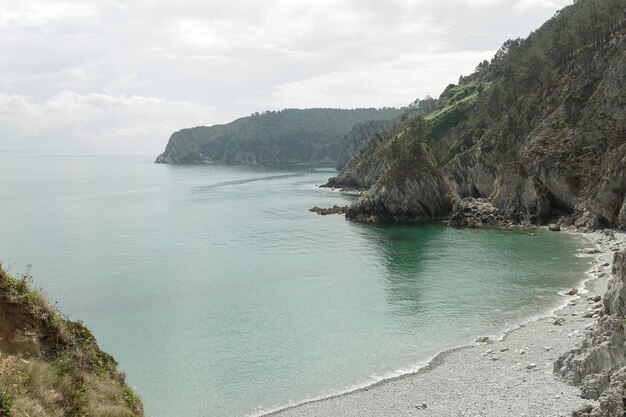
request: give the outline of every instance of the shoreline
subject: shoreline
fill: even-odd
[[[546,343],[560,342],[564,346],[557,349],[546,345],[543,350],[550,355],[550,366],[562,354],[579,345],[578,339],[597,321],[597,316],[590,316],[588,308],[592,302],[586,299],[589,294],[594,293],[603,297],[610,277],[614,248],[617,244],[622,250],[626,248],[626,232],[614,230],[615,240],[611,239],[601,231],[583,232],[565,230],[559,233],[565,233],[585,239],[587,243],[585,251],[574,255],[593,258],[588,269],[576,287],[579,293],[569,296],[566,289],[558,293],[565,299],[547,312],[536,314],[497,333],[484,342],[476,342],[444,349],[428,359],[417,363],[416,367],[404,373],[392,376],[345,391],[284,406],[251,413],[247,417],[294,416],[332,416],[342,409],[341,416],[382,415],[453,415],[466,416],[460,408],[447,409],[444,414],[428,403],[419,399],[427,397],[428,385],[420,386],[410,402],[409,397],[402,401],[408,404],[403,408],[391,397],[382,392],[408,385],[419,386],[422,379],[427,379],[427,375],[447,366],[458,356],[476,356],[477,351],[485,352],[480,354],[484,364],[502,363],[500,356],[511,352],[511,348],[499,346],[517,342],[521,339],[525,340],[526,333],[536,333],[538,329],[531,329],[547,322],[556,329],[549,328],[548,333],[562,333],[546,340],[541,337],[534,339]],[[583,404],[596,404],[578,397],[579,388],[569,385],[552,374],[552,366],[549,373],[554,383],[568,392],[566,406],[560,405],[554,416],[568,415]],[[533,370],[538,370],[537,363],[531,362],[526,365],[527,378],[521,381],[532,383]],[[526,356],[529,346],[524,345],[514,351],[518,356],[516,360],[528,359],[530,355]],[[552,324],[559,317],[567,322],[564,316],[570,316],[568,326]],[[503,415],[504,410],[496,407],[495,414],[484,414],[479,411],[466,415]],[[481,398],[486,405],[496,399],[489,396]],[[555,400],[561,400],[564,396],[557,394]],[[471,391],[471,386],[464,387]],[[568,329],[567,335],[562,331]],[[403,372],[399,370],[390,373]],[[528,401],[522,397],[522,402]]]

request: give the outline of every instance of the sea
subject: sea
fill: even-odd
[[[184,166],[155,164],[152,157],[71,157],[0,154],[0,262],[11,274],[32,273],[35,284],[70,318],[82,321],[92,330],[102,348],[113,355],[144,402],[146,413],[154,417],[247,416],[354,389],[415,370],[439,351],[472,342],[480,335],[498,336],[505,329],[537,315],[546,314],[565,301],[559,292],[579,284],[589,266],[588,259],[576,255],[587,244],[581,236],[539,230],[519,231],[456,229],[439,224],[407,225],[354,223],[341,215],[322,216],[308,211],[313,206],[349,205],[356,195],[317,187],[336,173],[333,169],[307,166]]]

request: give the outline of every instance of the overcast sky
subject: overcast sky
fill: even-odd
[[[459,75],[469,74],[480,60],[489,59],[506,39],[525,36],[572,0],[118,0],[41,1],[0,0],[0,151],[33,151],[63,154],[134,154],[155,155],[161,152],[172,132],[185,127],[225,123],[259,110],[289,108],[402,106],[427,95],[437,97],[447,84],[458,81]]]

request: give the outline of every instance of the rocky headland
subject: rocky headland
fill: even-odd
[[[453,193],[447,178],[444,173],[433,160],[427,146],[422,143],[417,143],[410,153],[405,154],[403,160],[386,171],[375,185],[349,207],[346,214],[347,218],[366,222],[389,221],[433,221],[447,218],[452,208],[453,203],[456,197]],[[412,175],[407,175],[407,170],[418,170]]]
[[[241,118],[225,125],[202,126],[180,130],[172,134],[163,153],[157,157],[156,163],[184,164],[312,164],[335,165],[340,157],[346,161],[360,146],[360,139],[392,124],[391,120],[413,110],[406,108],[398,109],[394,108],[372,109],[290,109],[279,111],[268,111]]]
[[[550,223],[590,230],[606,227],[626,227],[626,19],[626,7],[617,0],[582,0],[564,9],[527,38],[507,41],[491,61],[479,64],[473,74],[460,78],[458,84],[450,84],[428,111],[408,118],[382,134],[373,135],[335,177],[328,181],[328,187],[362,190],[365,194],[353,203],[347,217],[362,221],[429,221],[448,218],[455,225],[491,224],[490,213],[507,223],[526,225],[542,225]],[[466,221],[467,198],[488,202],[498,211],[487,209],[484,216]],[[600,21],[593,16],[598,10],[607,15],[606,20]],[[559,46],[566,36],[568,46]]]

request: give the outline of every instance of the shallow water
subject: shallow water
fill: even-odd
[[[560,300],[555,292],[578,284],[588,261],[573,255],[584,243],[577,237],[540,231],[537,236],[513,232],[456,229],[439,226],[362,225],[346,221],[343,216],[321,216],[307,212],[310,207],[348,204],[353,197],[315,187],[334,173],[330,170],[290,167],[169,166],[152,164],[152,158],[0,157],[0,260],[17,274],[30,262],[36,283],[70,315],[83,320],[93,330],[103,348],[114,355],[143,399],[151,416],[238,416],[343,390],[384,377],[397,370],[409,368],[440,350],[470,341],[480,334],[494,334],[511,324],[554,307]]]

